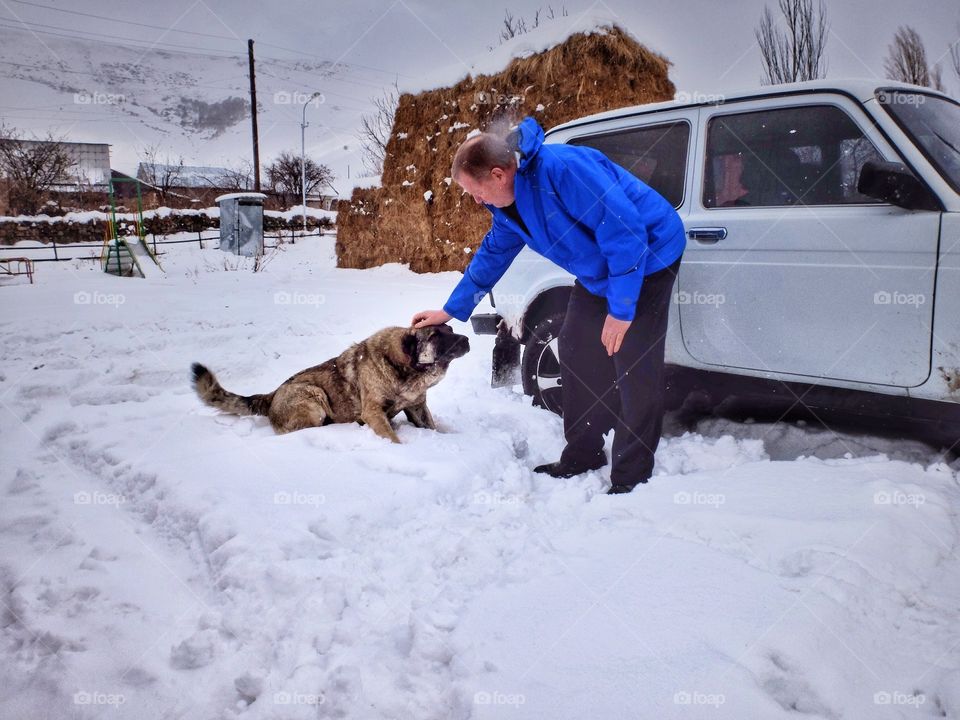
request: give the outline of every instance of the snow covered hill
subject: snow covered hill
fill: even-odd
[[[654,480],[629,495],[605,496],[608,468],[563,482],[531,473],[534,465],[558,457],[562,423],[513,389],[489,388],[490,337],[471,337],[472,350],[428,396],[440,433],[397,423],[402,445],[392,445],[359,425],[334,425],[277,437],[264,418],[225,417],[200,404],[189,386],[189,364],[199,360],[215,371],[226,388],[246,393],[268,391],[294,372],[325,359],[387,324],[405,324],[416,310],[440,305],[459,274],[416,275],[397,265],[362,271],[336,269],[330,236],[282,247],[259,272],[213,249],[174,245],[147,279],[118,279],[83,261],[41,264],[35,286],[5,280],[0,376],[0,717],[7,719],[452,718],[862,718],[960,717],[960,530],[957,473],[921,445],[777,426],[703,422],[693,434],[673,430],[660,446]]]
[[[233,54],[125,45],[126,38],[105,36],[102,43],[55,34],[38,36],[0,26],[0,73],[3,77],[3,122],[42,137],[48,128],[72,141],[110,143],[112,167],[134,174],[143,150],[150,145],[160,148],[159,162],[182,155],[188,164],[236,166],[250,156],[249,83],[245,41],[237,39]],[[361,114],[371,109],[369,98],[379,96],[395,75],[368,68],[313,58],[291,56],[271,47],[257,49],[257,91],[262,162],[267,163],[282,150],[299,150],[301,111],[308,99],[307,121],[312,124],[306,139],[312,155],[344,177],[351,157],[354,175],[360,171],[356,132]],[[314,90],[323,94],[310,101]]]

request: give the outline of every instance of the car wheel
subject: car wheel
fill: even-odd
[[[521,370],[524,393],[532,396],[534,405],[545,408],[562,416],[561,382],[558,343],[558,337],[564,318],[564,312],[554,312],[541,320],[534,326],[524,346],[521,362]]]

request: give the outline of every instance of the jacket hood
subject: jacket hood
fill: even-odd
[[[531,117],[526,117],[520,122],[515,131],[516,135],[516,149],[520,154],[518,165],[519,171],[523,172],[535,156],[544,142],[544,132],[541,126]]]

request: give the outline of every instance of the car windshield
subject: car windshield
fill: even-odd
[[[878,102],[885,108],[920,147],[927,158],[943,176],[956,192],[960,193],[960,104],[940,97],[917,92],[882,90],[877,93]]]

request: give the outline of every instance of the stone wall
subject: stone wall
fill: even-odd
[[[52,219],[36,218],[0,219],[0,245],[12,245],[20,241],[33,241],[59,244],[104,242],[108,225],[105,219],[93,219],[83,222],[71,220],[67,217]],[[198,232],[219,229],[219,218],[202,213],[171,213],[163,216],[148,216],[144,222],[144,230],[149,235],[170,235],[182,232]],[[303,223],[301,215],[288,219],[268,215],[264,215],[264,230],[268,233],[300,229]],[[331,229],[334,223],[328,218],[307,217],[307,229]],[[129,220],[118,220],[120,234],[136,236],[136,224]]]

